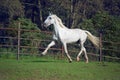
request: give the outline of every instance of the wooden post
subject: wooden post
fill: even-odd
[[[18,50],[17,55],[17,60],[19,60],[20,48],[20,21],[18,24],[18,48],[17,52]]]
[[[102,53],[102,34],[100,32],[100,45],[99,43],[100,47],[100,62],[102,62],[102,56],[103,58]]]
[[[62,49],[61,58],[65,57],[64,56],[64,48],[62,44]]]

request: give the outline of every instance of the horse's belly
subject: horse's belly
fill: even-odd
[[[65,40],[66,43],[71,43],[76,42],[80,39],[68,39],[70,40]]]
[[[69,43],[76,42],[80,39],[80,35],[76,34],[70,34],[72,33],[68,34],[70,35],[64,34],[65,35],[61,37],[61,41],[64,42]]]

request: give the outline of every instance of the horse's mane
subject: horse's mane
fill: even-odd
[[[58,17],[55,15],[53,15],[56,19],[58,22],[60,26],[60,27],[65,28],[68,28],[64,26],[66,25],[63,25],[62,20]]]

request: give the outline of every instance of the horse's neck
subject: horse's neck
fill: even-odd
[[[54,26],[54,31],[56,36],[60,36],[58,35],[62,32],[61,31],[68,29],[69,28],[65,27],[62,23],[62,25],[58,22],[57,22],[53,24]]]
[[[54,24],[54,31],[56,35],[57,35],[60,29],[58,25]]]

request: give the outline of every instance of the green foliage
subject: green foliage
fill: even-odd
[[[118,31],[120,28],[119,29],[120,22],[119,24],[120,18],[117,18],[110,15],[106,13],[99,13],[95,15],[92,19],[94,26],[94,28],[98,30],[103,33],[103,39],[109,41],[115,41],[113,42],[118,41],[120,40],[120,38],[118,37],[117,37],[119,32]]]
[[[19,18],[18,20],[21,24],[22,25],[21,28],[22,29],[34,30],[38,30],[39,29],[36,24],[35,24],[29,19],[23,18]]]
[[[80,24],[78,26],[80,29],[87,30],[94,34],[96,33],[96,31],[94,27],[94,25],[91,19],[87,19],[85,20]]]
[[[10,48],[0,48],[0,53],[1,51],[0,56],[0,58],[7,59],[15,59],[15,55],[16,49]]]

